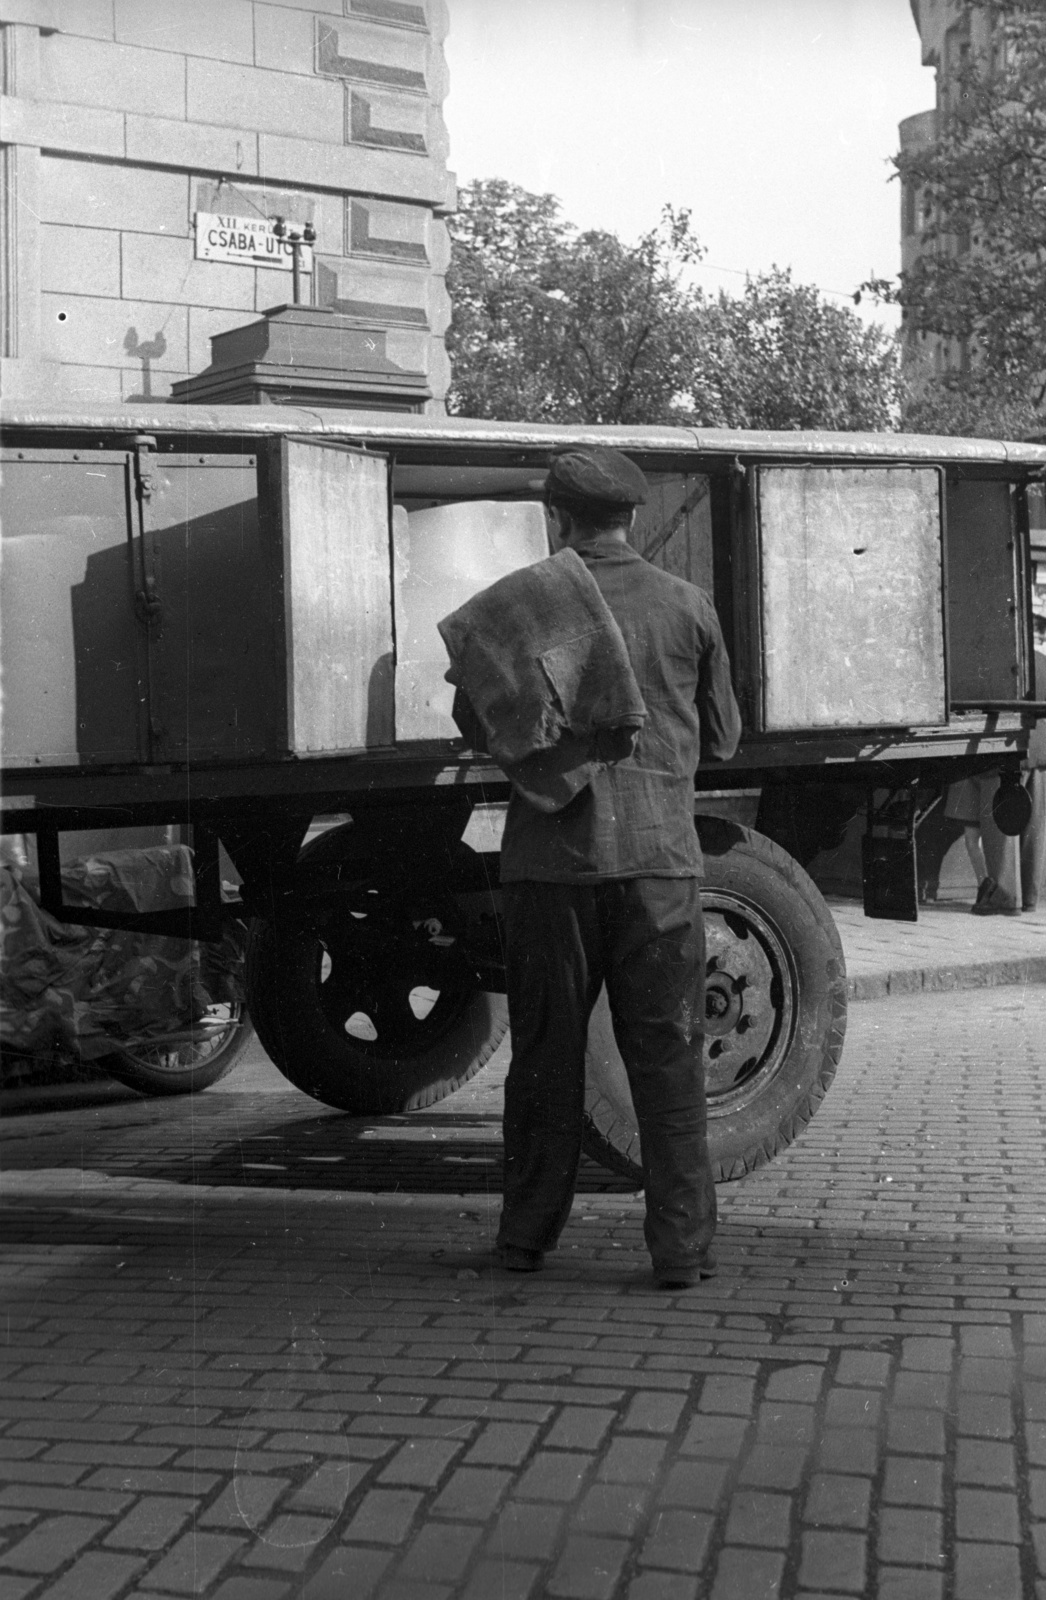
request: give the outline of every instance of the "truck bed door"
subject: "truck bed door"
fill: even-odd
[[[145,662],[135,616],[132,456],[122,451],[77,451],[62,449],[4,450],[0,497],[3,678],[3,742],[6,767],[122,762],[144,758]]]
[[[757,634],[762,666],[761,724],[767,731],[812,729],[939,725],[947,721],[942,582],[941,479],[935,467],[761,466],[756,473]]]
[[[280,743],[288,752],[305,757],[393,744],[394,649],[390,533],[389,463],[386,457],[334,441],[281,438],[263,457],[259,488],[269,560],[276,570],[276,631],[281,662],[278,689],[282,726]]]

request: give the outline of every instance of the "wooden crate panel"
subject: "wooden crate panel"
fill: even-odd
[[[69,452],[6,452],[0,498],[0,635],[3,647],[3,748],[8,765],[57,765],[136,760],[139,756],[138,726],[144,664],[135,623],[127,457],[122,454],[97,454],[80,461]]]
[[[234,759],[273,754],[277,747],[276,681],[271,579],[261,551],[255,459],[244,455],[218,454],[204,456],[164,456],[155,461],[153,490],[146,513],[160,612],[153,630],[154,651],[153,710],[161,731],[159,752],[165,759]]]
[[[670,573],[711,592],[713,583],[712,538],[709,478],[703,474],[681,473],[664,474],[648,471],[649,497],[646,505],[639,508],[630,541],[644,557]]]
[[[385,459],[335,445],[283,440],[283,545],[286,624],[288,747],[300,756],[392,744],[393,643],[389,538],[388,464]]]
[[[764,675],[764,725],[768,730],[937,724],[946,721],[943,638],[939,479],[935,470],[922,468],[768,467],[758,470],[758,531],[761,572],[761,620]]]
[[[397,506],[394,521],[394,554],[397,651],[396,680],[396,740],[447,739],[459,737],[451,715],[453,689],[444,679],[449,663],[436,623],[472,596],[509,573],[549,555],[543,507],[537,502],[471,501],[408,512]]]
[[[1021,692],[1018,668],[1018,608],[1014,555],[1015,535],[1011,485],[1005,481],[973,479],[949,484],[947,495],[948,615],[949,623],[951,694],[956,700],[1012,699]]]

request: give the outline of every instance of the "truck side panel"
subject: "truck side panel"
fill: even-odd
[[[12,765],[74,765],[97,762],[134,762],[145,758],[138,721],[145,693],[145,664],[134,611],[135,581],[130,524],[130,458],[123,452],[98,452],[82,459],[70,451],[5,451],[0,502],[2,541],[3,734],[5,763]]]
[[[932,725],[947,722],[943,639],[940,480],[934,468],[773,466],[758,469],[764,726],[768,731],[812,728]]]
[[[948,613],[951,695],[959,701],[1012,699],[1022,693],[1019,679],[1018,610],[1016,602],[1015,537],[1012,487],[1007,481],[963,478],[948,483],[947,500]]]
[[[276,754],[275,647],[272,625],[271,566],[262,547],[258,515],[256,465],[252,455],[160,456],[152,470],[152,491],[142,508],[142,551],[153,580],[154,613],[144,625],[151,657],[150,702],[153,757],[162,760],[240,759]]]
[[[388,463],[384,457],[365,454],[334,444],[284,439],[281,450],[281,552],[286,650],[287,745],[296,755],[312,755],[393,743],[393,628],[389,539]]]

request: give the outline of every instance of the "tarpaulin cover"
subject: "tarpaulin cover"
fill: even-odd
[[[37,878],[27,868],[0,861],[0,1047],[17,1053],[64,1052],[88,1061],[112,1052],[114,1041],[143,1040],[182,1030],[202,1014],[212,998],[201,983],[199,948],[183,939],[58,922],[40,907]],[[192,854],[186,846],[159,846],[142,849],[109,851],[62,865],[64,903],[122,912],[146,912],[191,906],[193,897]]]

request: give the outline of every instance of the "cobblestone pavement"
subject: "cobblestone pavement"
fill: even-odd
[[[721,1194],[720,1278],[684,1295],[650,1288],[638,1198],[591,1167],[558,1253],[543,1276],[518,1279],[492,1271],[486,1254],[497,1221],[497,1070],[430,1112],[364,1125],[319,1109],[255,1064],[195,1101],[134,1103],[6,1120],[1,1130],[5,1278],[0,1365],[0,1600],[168,1600],[196,1593],[214,1600],[539,1600],[816,1600],[857,1595],[904,1600],[1046,1600],[1046,989],[1017,987],[867,1002],[853,1009],[843,1066],[820,1114],[787,1154]]]

